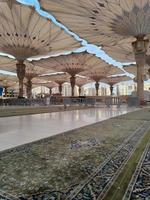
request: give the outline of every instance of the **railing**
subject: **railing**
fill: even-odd
[[[70,105],[74,104],[85,105],[93,105],[101,103],[106,105],[109,107],[113,105],[117,105],[119,108],[122,103],[128,103],[128,97],[126,96],[113,97],[109,96],[99,96],[73,97],[72,97],[53,96],[50,97],[33,99],[29,99],[23,98],[22,99],[14,98],[0,99],[0,106],[32,106],[37,105],[41,106],[48,105]],[[128,105],[132,104],[130,98],[130,102]]]
[[[23,98],[21,99],[17,98],[17,99],[15,98],[11,98],[13,99],[0,99],[0,106],[32,106],[37,105],[42,106],[46,105],[46,100],[45,98],[37,99],[27,99]]]
[[[82,105],[94,105],[96,100],[94,99],[96,98],[81,97],[83,98],[75,97],[57,97],[53,96],[49,98],[30,99],[22,98],[18,99],[20,98],[1,99],[0,100],[0,106],[38,106],[55,105],[71,105],[75,104]]]
[[[83,105],[81,104],[88,105],[95,105],[96,100],[93,98],[84,97],[82,98],[64,98],[63,101],[64,106],[65,105],[70,104],[68,105],[76,104]]]
[[[121,107],[120,106],[122,103],[122,98],[118,97],[106,97],[105,100],[105,104],[109,107],[113,105],[116,105],[117,107]]]
[[[82,105],[95,105],[96,100],[94,99],[96,98],[82,97],[51,97],[50,100],[50,104],[57,105],[61,105],[59,104],[66,105],[71,105],[75,104]]]

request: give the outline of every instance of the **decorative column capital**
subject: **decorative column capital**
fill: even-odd
[[[141,38],[137,38],[137,41],[133,42],[132,45],[135,56],[135,61],[136,59],[137,66],[140,65],[145,65],[146,55],[147,50],[149,42],[149,40],[145,40]]]
[[[142,54],[147,52],[148,44],[149,44],[149,40],[147,39],[139,38],[138,37],[136,41],[132,43],[133,50],[136,56],[137,55]]]

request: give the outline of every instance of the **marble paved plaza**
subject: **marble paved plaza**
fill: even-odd
[[[114,108],[99,108],[101,107],[82,110],[67,111],[44,114],[31,115],[25,116],[10,117],[4,118],[0,118],[0,151],[21,145],[27,143],[51,136],[67,131],[84,126],[101,121],[120,115],[125,114],[132,111],[136,109],[137,108],[128,108],[124,106],[120,108],[112,107]]]

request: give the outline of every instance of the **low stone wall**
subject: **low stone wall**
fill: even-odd
[[[27,107],[22,106],[18,107],[0,107],[0,117],[6,117],[13,116],[26,115],[35,114],[48,113],[55,112],[66,111],[77,110],[82,109],[93,108],[93,106],[81,106],[77,105],[67,106],[62,105],[60,106],[37,106],[39,107],[33,106],[35,107],[29,106],[25,106]]]

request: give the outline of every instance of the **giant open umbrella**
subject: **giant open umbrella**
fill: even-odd
[[[88,79],[90,78],[77,76],[76,79],[76,84],[78,87],[78,92],[80,97],[82,91],[82,87],[87,84],[92,82],[92,80]]]
[[[25,62],[24,60],[25,67],[26,65],[25,74],[26,82],[25,84],[27,88],[27,96],[29,99],[31,95],[32,83],[32,79],[39,75],[47,73],[49,73],[53,72],[53,70],[47,69],[33,65],[32,63],[26,60]],[[17,61],[15,59],[7,58],[9,57],[0,56],[0,70],[4,70],[10,72],[16,73],[16,65]]]
[[[16,86],[17,81],[17,77],[14,75],[12,75],[0,74],[0,85],[4,88],[5,96],[7,96],[7,92],[8,88],[14,87],[15,84]]]
[[[33,64],[57,71],[66,72],[70,75],[70,81],[72,89],[72,96],[74,96],[74,89],[76,82],[76,74],[78,74],[88,68],[87,62],[89,65],[90,60],[93,56],[94,55],[84,52],[82,53],[73,53],[68,55],[64,55],[56,57],[46,58],[48,59],[42,59],[38,61],[34,61]]]
[[[41,16],[35,11],[33,7],[29,7],[21,4],[14,0],[5,0],[0,2],[0,52],[6,53],[14,56],[17,61],[16,66],[17,75],[19,79],[19,96],[22,97],[23,95],[23,80],[25,76],[25,66],[24,61],[28,58],[36,56],[40,56],[48,54],[49,55],[53,55],[57,54],[64,53],[64,51],[71,51],[79,47],[79,43],[71,36],[67,34],[64,30],[57,26],[51,21]]]
[[[56,82],[52,81],[50,82],[46,82],[42,83],[44,82],[38,83],[36,84],[39,85],[47,87],[49,90],[49,94],[52,95],[52,89],[58,87],[58,84]]]
[[[65,82],[69,82],[69,75],[65,73],[66,74],[62,73],[64,74],[56,73],[54,74],[53,74],[41,76],[41,80],[44,79],[42,80],[48,81],[52,81],[58,84],[59,94],[62,95],[62,87]]]
[[[125,71],[135,76],[134,80],[137,82],[137,68],[136,64],[132,64],[130,65],[124,65],[123,68]],[[149,79],[150,78],[149,71],[150,68],[148,64],[145,64],[143,71],[142,80],[145,81]]]
[[[94,66],[96,67],[92,69],[90,69],[79,74],[89,77],[91,80],[95,81],[96,96],[98,96],[99,86],[99,82],[103,79],[109,76],[113,75],[122,74],[124,73],[121,69],[111,65],[107,64],[104,65],[99,67]]]
[[[46,70],[46,69],[41,67],[35,66],[29,62],[26,61],[26,70],[25,75],[26,81],[25,86],[26,84],[26,89],[27,97],[30,98],[31,98],[32,94],[32,81],[33,79],[38,77],[40,75],[47,73],[53,72],[53,70]]]
[[[134,54],[137,65],[137,84],[138,86],[137,91],[138,97],[142,105],[144,99],[144,86],[142,78],[143,74],[143,69],[145,62],[145,57],[149,40],[150,28],[149,24],[150,18],[149,14],[150,10],[150,0],[108,0],[110,1],[102,0],[87,0],[89,1],[81,0],[63,0],[59,0],[55,1],[51,0],[40,0],[42,8],[50,12],[60,21],[65,25],[71,30],[76,33],[81,37],[85,39],[89,42],[97,45],[110,46],[114,46],[121,41],[125,43],[129,42],[133,49]]]
[[[52,57],[44,59],[42,59],[38,61],[33,61],[32,63],[35,65],[47,68],[48,69],[52,69],[58,71],[67,72],[69,75],[70,73],[70,81],[72,89],[72,96],[74,96],[74,89],[76,82],[76,75],[87,70],[91,70],[96,69],[94,68],[100,69],[105,66],[110,66],[110,65],[101,59],[92,54],[90,54],[86,52],[81,52],[83,53],[73,53],[69,55],[64,55],[56,57]]]
[[[130,62],[134,62],[135,60],[134,54],[132,48],[132,47],[129,41],[125,43],[121,42],[120,42],[115,46],[105,46],[104,49],[107,53],[115,59],[121,62],[126,62],[126,61]],[[150,62],[149,47],[147,53],[146,57],[146,61],[143,67],[143,72],[141,76],[141,79],[143,83],[148,79],[149,79],[150,73]],[[134,75],[135,77],[134,79],[137,83],[137,65],[135,64],[131,64],[129,65],[124,65],[124,67],[123,67],[125,71]],[[141,86],[141,91],[143,87],[143,84],[139,84],[138,87],[139,89]],[[150,46],[150,43],[149,44]]]
[[[125,76],[120,76],[106,77],[106,78],[101,80],[101,82],[108,84],[110,87],[110,94],[113,95],[113,93],[114,85],[121,82],[132,80],[129,76],[123,75]]]

